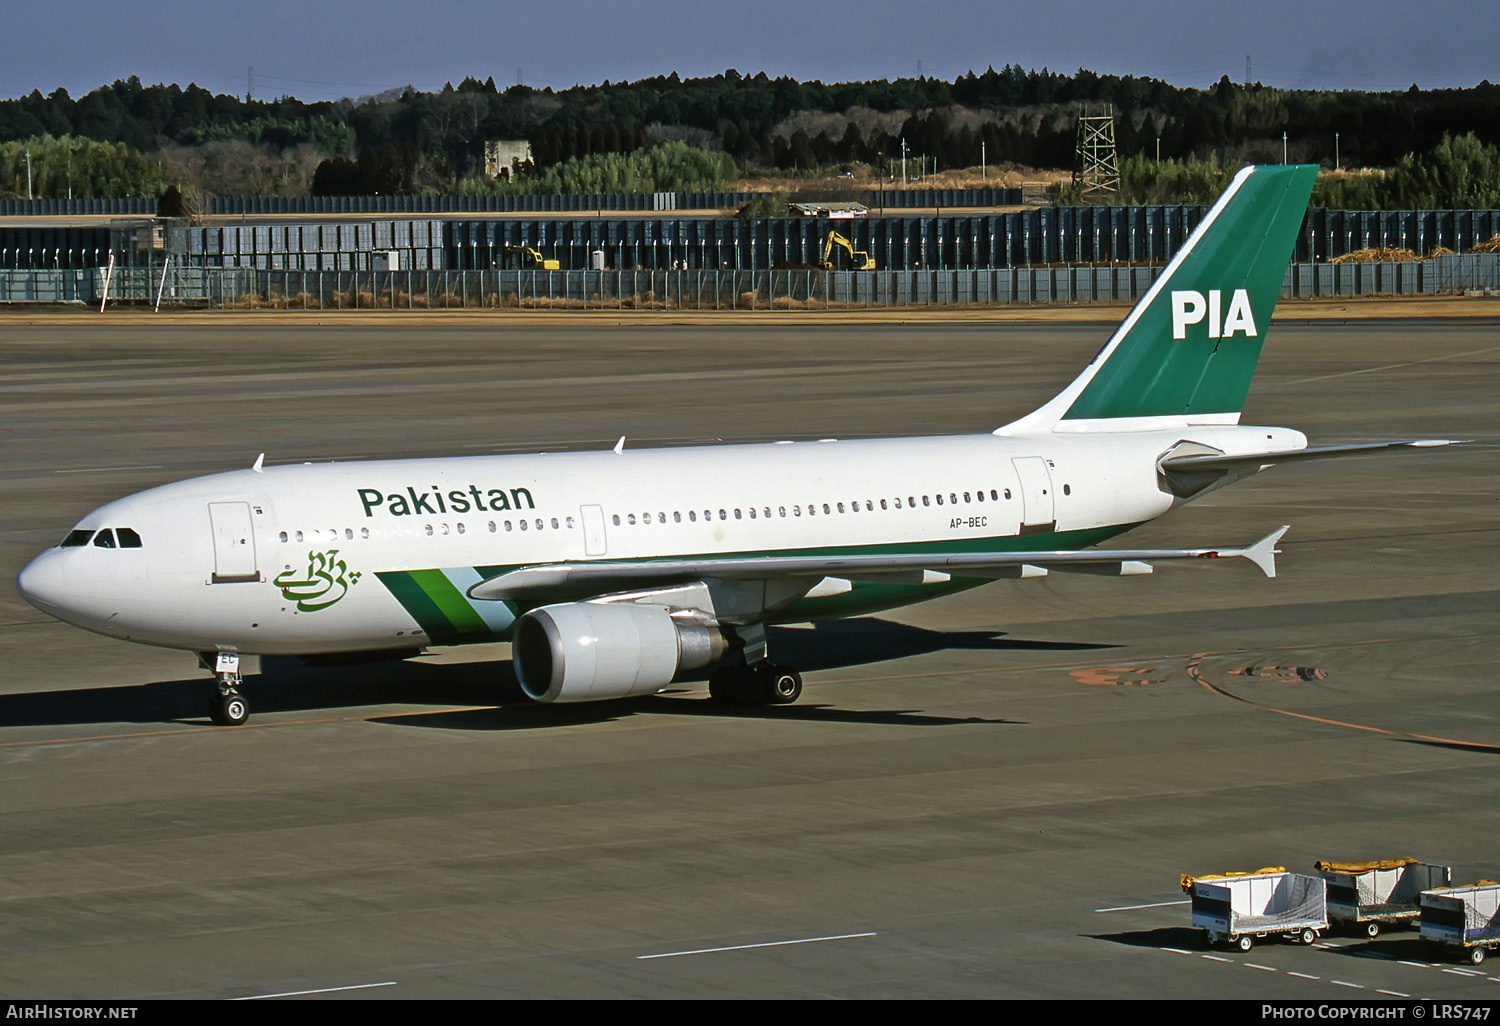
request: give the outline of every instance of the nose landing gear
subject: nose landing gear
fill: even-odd
[[[199,653],[200,664],[213,670],[217,677],[218,694],[211,700],[209,707],[210,720],[217,726],[239,726],[247,721],[249,713],[248,701],[239,693],[238,688],[243,681],[239,668],[239,654],[233,652]]]

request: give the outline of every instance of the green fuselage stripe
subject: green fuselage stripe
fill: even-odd
[[[379,572],[377,576],[397,600],[411,615],[433,643],[442,644],[457,643],[464,640],[483,640],[492,637],[492,633],[482,619],[440,570]]]
[[[489,634],[488,626],[448,578],[438,569],[413,571],[411,576],[457,631],[463,634]]]

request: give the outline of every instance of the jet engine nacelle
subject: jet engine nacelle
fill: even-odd
[[[720,628],[674,619],[664,607],[626,603],[579,602],[544,606],[528,612],[516,622],[513,635],[513,668],[527,696],[541,702],[577,702],[613,699],[654,693],[669,683],[678,671],[706,666],[720,659],[728,647],[728,639]]]

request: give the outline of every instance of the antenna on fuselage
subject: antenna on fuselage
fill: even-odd
[[[263,462],[264,464],[265,453],[260,453],[254,462],[251,469],[257,473],[263,472]]]
[[[626,436],[622,435],[613,448],[613,452],[618,455],[623,453],[623,450]]]

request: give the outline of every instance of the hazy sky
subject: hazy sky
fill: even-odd
[[[256,99],[290,95],[309,100],[365,95],[408,84],[427,91],[468,76],[493,77],[502,88],[519,80],[537,88],[636,79],[675,71],[684,77],[717,74],[726,68],[834,82],[926,75],[947,79],[991,65],[1150,76],[1183,86],[1207,86],[1224,74],[1239,82],[1250,54],[1254,79],[1279,87],[1377,90],[1473,85],[1486,78],[1500,82],[1500,0],[1025,0],[862,0],[855,2],[660,0],[644,3],[592,0],[450,0],[433,4],[379,0],[114,0],[110,2],[0,0],[0,98],[64,87],[75,97],[133,73],[145,83],[170,82],[244,95],[251,65]]]

